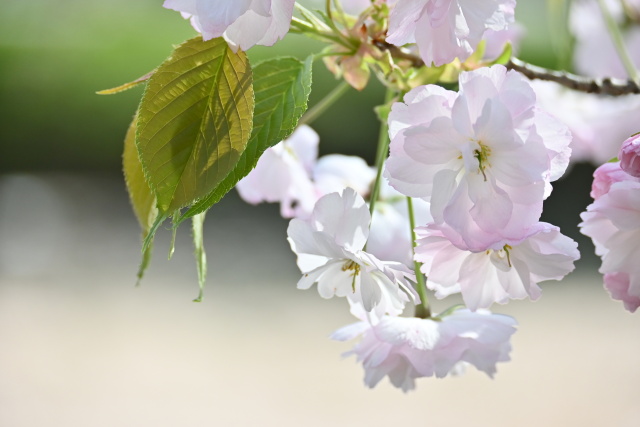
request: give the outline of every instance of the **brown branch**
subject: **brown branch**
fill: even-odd
[[[512,57],[505,66],[509,69],[518,71],[531,80],[537,79],[547,81],[552,81],[570,89],[582,92],[612,96],[619,96],[633,94],[640,94],[640,85],[632,80],[626,80],[610,78],[594,79],[576,75],[570,73],[551,70],[529,64],[517,58]],[[409,61],[413,67],[419,68],[425,65],[424,61],[418,56],[409,52],[403,48],[390,44],[385,41],[375,40],[374,43],[379,49],[389,51],[394,58],[405,60]]]
[[[520,72],[528,78],[555,82],[561,85],[574,90],[582,92],[613,96],[619,96],[640,93],[640,86],[635,81],[610,78],[595,79],[591,79],[565,72],[555,71],[532,65],[518,59],[513,56],[506,65],[507,68]]]

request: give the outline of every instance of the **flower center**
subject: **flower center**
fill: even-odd
[[[496,251],[491,249],[486,250],[486,255],[493,257],[495,263],[496,260],[500,264],[505,264],[506,261],[506,267],[511,268],[512,266],[510,256],[510,252],[513,248],[507,244],[501,249]]]
[[[487,177],[485,172],[485,168],[490,167],[489,161],[489,157],[491,153],[491,149],[482,143],[483,142],[478,141],[478,148],[474,150],[474,156],[478,162],[478,168],[480,172],[483,176],[485,181],[487,181]]]
[[[349,271],[349,270],[353,271],[351,274],[353,278],[352,283],[352,290],[355,294],[356,290],[355,288],[356,286],[356,278],[360,271],[361,266],[359,264],[352,260],[348,260],[342,267],[342,271]]]

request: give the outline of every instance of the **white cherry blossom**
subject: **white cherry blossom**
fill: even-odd
[[[202,34],[204,40],[220,37],[224,37],[232,48],[246,50],[257,44],[261,45],[270,46],[282,38],[288,32],[292,16],[295,0],[165,0],[163,7],[181,12],[184,17],[190,19],[193,27]]]
[[[498,362],[508,361],[511,348],[509,341],[511,336],[516,330],[516,321],[510,317],[491,313],[485,310],[474,312],[464,309],[459,309],[450,314],[436,320],[385,316],[373,324],[365,321],[346,326],[333,333],[331,338],[341,341],[351,340],[362,334],[362,339],[347,355],[355,355],[365,368],[365,384],[372,389],[387,375],[393,385],[406,392],[415,388],[415,378],[435,376],[439,378],[461,373],[461,364],[470,364],[493,378]]]
[[[310,213],[317,199],[315,188],[310,176],[317,160],[319,137],[314,130],[305,125],[298,127],[294,133],[287,139],[266,150],[260,158],[255,168],[244,178],[236,184],[236,188],[243,199],[249,203],[256,204],[263,202],[279,202],[281,207],[281,215],[287,219],[296,216],[300,213]]]
[[[391,187],[383,179],[381,186],[379,198],[375,205],[371,226],[370,234],[367,244],[367,250],[378,258],[402,263],[413,269],[413,249],[406,197]],[[413,199],[413,207],[416,223],[421,224],[427,223],[432,221],[429,204],[422,199]]]
[[[407,301],[417,301],[417,295],[407,280],[416,278],[404,265],[396,262],[381,261],[363,250],[369,234],[370,214],[367,206],[362,198],[351,188],[346,188],[341,194],[331,193],[319,199],[309,220],[292,219],[288,228],[288,240],[292,249],[297,255],[297,262],[303,276],[298,283],[298,289],[308,289],[316,282],[320,296],[327,299],[335,296],[346,297],[353,303],[361,304],[367,312],[373,311],[377,317],[387,313],[395,315],[401,313]]]
[[[318,159],[318,150],[319,136],[311,127],[304,125],[299,127],[289,138],[267,149],[260,158],[255,168],[244,178],[237,183],[236,187],[241,197],[249,203],[254,204],[265,202],[280,203],[281,215],[286,218],[308,218],[317,200],[324,195],[333,192],[339,192],[348,187],[354,188],[363,197],[369,193],[375,174],[372,168],[368,166],[364,160],[358,157],[335,154],[324,156]]]

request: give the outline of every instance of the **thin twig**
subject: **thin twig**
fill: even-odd
[[[619,96],[631,94],[640,94],[640,86],[632,80],[626,80],[611,78],[591,79],[565,72],[555,71],[532,65],[513,57],[506,65],[507,68],[518,71],[530,79],[536,79],[555,82],[561,85],[574,90],[582,92],[613,96]]]
[[[611,78],[593,79],[564,72],[556,71],[529,64],[513,56],[505,66],[509,69],[517,71],[521,73],[531,80],[535,79],[555,82],[561,85],[574,90],[582,92],[613,96],[620,96],[632,94],[640,94],[640,85],[632,80],[627,80]],[[375,45],[380,49],[389,51],[394,58],[406,60],[410,62],[412,66],[418,68],[425,65],[421,58],[397,46],[392,45],[384,41],[374,41]]]

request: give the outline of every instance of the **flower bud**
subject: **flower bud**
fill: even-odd
[[[593,175],[594,178],[590,195],[593,199],[597,199],[601,196],[609,192],[610,187],[617,182],[624,181],[630,179],[629,175],[621,169],[620,162],[609,162],[602,165],[596,169]]]
[[[623,144],[618,155],[620,161],[620,165],[623,170],[630,175],[640,178],[640,132],[628,138]]]

